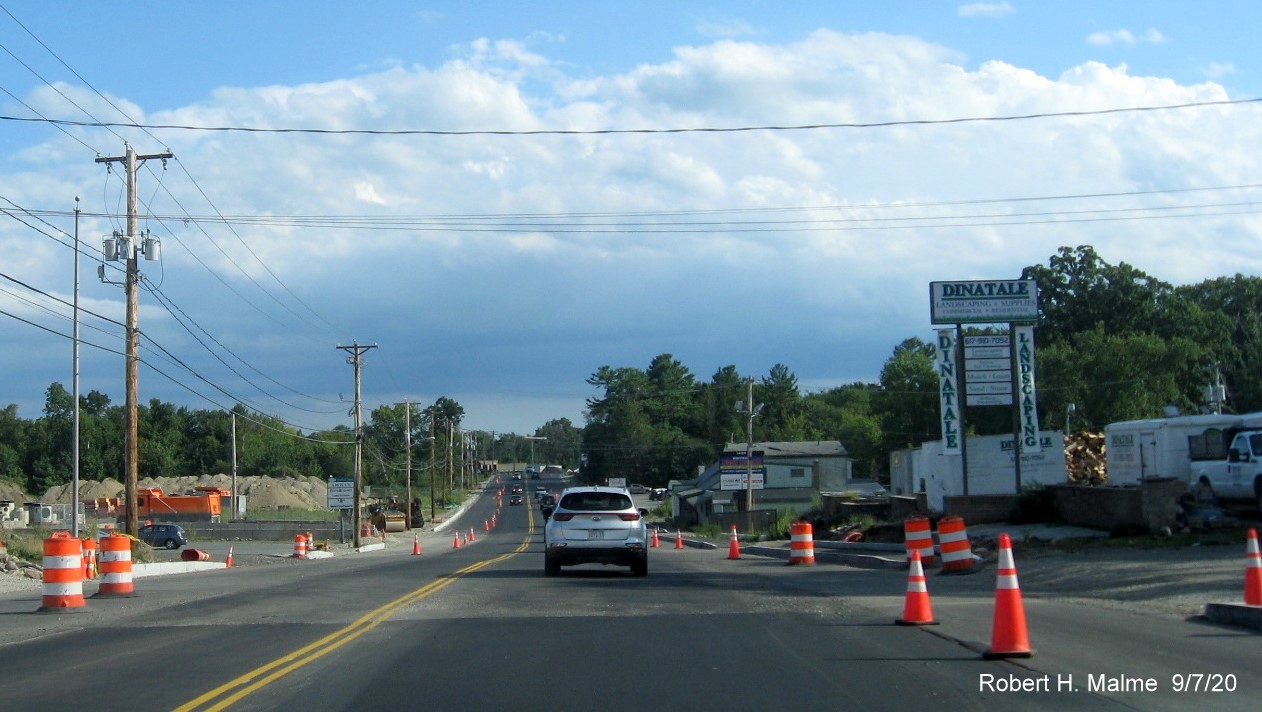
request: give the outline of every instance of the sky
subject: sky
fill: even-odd
[[[0,0],[0,370],[0,406],[14,404],[23,419],[40,417],[49,384],[73,381],[74,209],[79,208],[80,387],[123,403],[125,297],[118,262],[101,262],[101,240],[126,226],[126,187],[120,165],[96,158],[173,153],[171,160],[147,159],[137,175],[141,231],[160,242],[160,260],[140,259],[140,396],[201,410],[240,404],[308,431],[350,424],[355,378],[343,346],[364,345],[363,408],[451,397],[465,408],[464,428],[525,434],[558,417],[583,426],[586,399],[602,395],[586,381],[603,366],[646,368],[657,355],[670,353],[703,382],[726,365],[758,378],[783,363],[807,393],[878,378],[882,365],[905,338],[932,339],[929,282],[1017,277],[1064,246],[1092,245],[1107,263],[1127,263],[1173,285],[1262,271],[1262,178],[1256,157],[1262,136],[1262,69],[1256,35],[1262,4],[1251,2],[697,2],[290,2],[157,3]]]

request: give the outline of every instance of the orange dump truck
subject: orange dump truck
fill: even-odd
[[[181,495],[164,493],[161,488],[138,488],[136,496],[137,518],[167,521],[220,521],[223,501],[231,496],[231,491],[218,487],[198,486],[190,493]],[[112,498],[103,502],[99,500],[95,503],[98,511],[107,511],[122,520],[127,516],[125,498]]]

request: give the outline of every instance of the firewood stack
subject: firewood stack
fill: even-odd
[[[1104,433],[1084,431],[1067,435],[1064,450],[1069,481],[1082,484],[1103,485],[1108,479],[1105,438]]]

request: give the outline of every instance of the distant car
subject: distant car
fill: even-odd
[[[513,484],[511,488],[511,493],[513,494],[524,493],[524,487],[520,484]]]
[[[515,494],[510,496],[509,505],[521,505],[524,503],[524,499],[523,495],[519,494]]]
[[[648,492],[648,489],[644,485],[640,484],[630,484],[628,487],[628,491],[632,494],[644,494]]]
[[[138,534],[140,539],[151,546],[172,550],[177,549],[189,543],[185,530],[180,526],[173,524],[151,524],[140,527]]]
[[[556,478],[563,477],[565,473],[563,468],[558,465],[547,465],[542,468],[542,475],[546,477],[554,477]]]
[[[605,487],[578,487],[564,490],[545,528],[545,554],[544,571],[547,576],[557,576],[562,566],[590,563],[629,566],[633,575],[639,577],[646,576],[648,571],[648,536],[645,524],[646,510],[636,508],[629,492],[625,488]]]
[[[653,488],[650,492],[650,500],[655,501],[660,501],[664,500],[665,496],[666,490],[665,488]]]

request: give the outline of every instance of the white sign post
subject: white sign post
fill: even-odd
[[[939,380],[941,426],[944,454],[953,455],[961,454],[962,435],[960,427],[959,396],[957,381],[957,362],[955,332],[950,329],[940,329],[937,333],[936,364]]]

